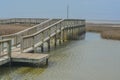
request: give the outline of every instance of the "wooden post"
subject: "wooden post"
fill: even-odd
[[[61,31],[59,34],[59,43],[61,46],[62,41],[61,43]]]
[[[49,34],[48,34],[50,39],[48,41],[48,51],[50,51],[50,43],[51,39],[50,34],[51,36],[51,28],[49,28]]]
[[[41,52],[44,52],[44,44],[42,44],[41,47]]]
[[[8,56],[10,60],[11,63],[11,41],[10,39],[7,43],[8,47],[7,50],[8,48]]]
[[[48,51],[50,51],[50,39],[47,41],[48,45]]]
[[[0,51],[0,57],[2,53],[2,43],[0,43],[0,48],[1,46]]]
[[[55,39],[54,43],[55,49],[57,45],[57,36],[55,34],[55,38],[54,41]]]
[[[64,43],[66,41],[64,40],[65,38],[65,31],[64,33],[65,30],[63,28],[62,35],[62,39]]]
[[[44,50],[44,33],[42,31],[42,40],[41,51],[42,53]]]
[[[48,58],[46,58],[46,65],[48,65]]]
[[[55,41],[54,44],[56,49],[57,43],[57,25],[54,26],[56,26],[55,29],[56,27],[55,32]]]
[[[24,44],[23,40],[24,41],[22,37],[21,40],[21,44],[20,42],[21,46],[21,54],[23,51],[23,42]]]
[[[15,35],[15,45],[17,48],[17,35]]]
[[[59,43],[61,46],[62,40],[61,42],[62,38],[61,40],[62,32],[62,23],[60,21],[60,27],[59,31],[60,29],[59,38]]]
[[[1,47],[1,52],[3,52],[3,46],[4,48],[3,42],[1,45],[2,49]],[[3,37],[0,38],[3,40]]]
[[[35,42],[35,36],[33,36],[33,40],[32,44],[34,53],[36,53]]]
[[[77,35],[79,36],[79,30],[80,32],[79,27],[80,26],[77,27],[78,31]]]
[[[76,27],[78,28],[78,34],[79,36],[80,27],[81,26]]]
[[[76,27],[76,39],[78,39],[78,27]]]
[[[74,27],[72,27],[72,39],[76,38],[75,37],[74,32]]]
[[[79,27],[79,36],[81,33],[81,27]]]
[[[77,30],[76,36],[77,34],[77,40],[79,36],[78,37],[79,33],[79,28],[78,26],[76,30]]]

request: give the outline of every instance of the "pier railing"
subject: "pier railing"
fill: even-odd
[[[11,40],[7,39],[8,40],[0,40],[0,58],[6,56],[8,56],[8,58],[11,58]]]
[[[22,24],[38,24],[49,19],[45,18],[12,18],[10,19],[0,19],[0,24],[19,24],[17,23]]]
[[[40,24],[34,26],[19,32],[14,34],[2,36],[1,37],[2,40],[7,39],[11,39],[12,41],[12,45],[15,46],[19,46],[19,45],[21,41],[22,36],[30,35],[48,26],[54,23],[55,23],[61,19],[51,19],[46,21],[45,21]]]
[[[24,36],[21,41],[21,50],[23,53],[25,49],[26,51],[25,52],[28,50],[32,49],[35,50],[33,49],[37,47],[40,46],[45,42],[58,33],[59,33],[65,29],[69,27],[73,27],[83,25],[85,25],[85,20],[73,19],[63,19],[65,20],[61,20],[45,28],[44,28],[37,32],[31,35]]]

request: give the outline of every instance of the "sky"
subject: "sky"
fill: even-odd
[[[14,18],[19,17],[19,18],[23,17],[28,18],[26,17],[35,18],[66,18],[67,14],[67,5],[69,5],[69,18],[85,19],[90,20],[120,20],[120,0],[0,0],[0,18]]]

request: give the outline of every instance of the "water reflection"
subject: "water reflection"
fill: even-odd
[[[120,41],[116,41],[110,40],[101,39],[99,34],[93,33],[87,33],[86,35],[86,39],[84,40],[80,40],[70,41],[70,42],[58,47],[56,50],[52,51],[49,53],[51,56],[49,60],[49,64],[48,67],[44,68],[42,68],[36,67],[38,68],[30,67],[14,67],[9,71],[9,69],[4,67],[2,69],[0,66],[0,79],[3,80],[119,80],[120,78],[120,53]]]

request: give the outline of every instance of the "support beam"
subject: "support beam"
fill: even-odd
[[[44,44],[42,44],[41,47],[41,52],[44,52]]]
[[[59,43],[61,46],[62,40],[61,39],[62,33],[60,31],[59,36]]]
[[[50,39],[47,41],[48,45],[48,51],[50,51]]]
[[[56,49],[57,43],[57,35],[55,35],[54,40],[54,45]]]

